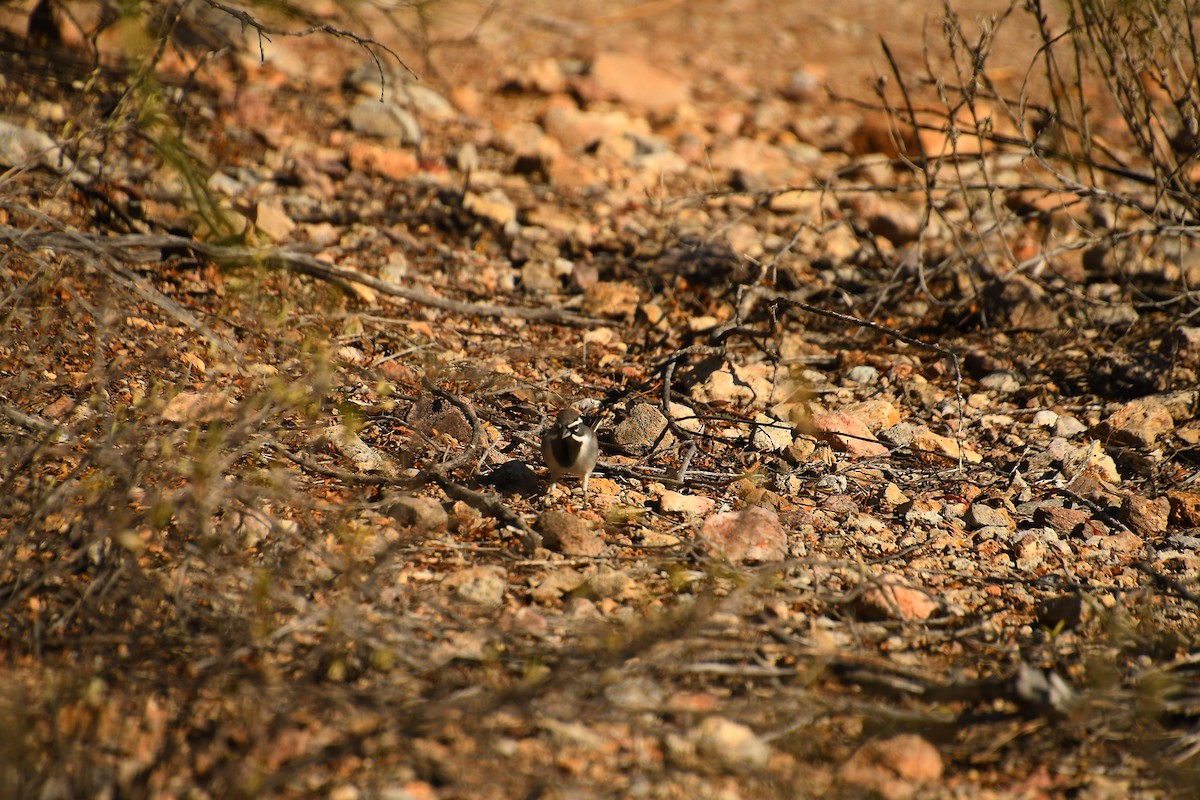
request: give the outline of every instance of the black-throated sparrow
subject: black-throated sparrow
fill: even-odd
[[[550,472],[552,484],[557,482],[563,474],[573,474],[581,477],[584,494],[588,493],[588,481],[598,458],[598,444],[596,434],[583,420],[576,408],[566,407],[559,412],[554,423],[542,437],[542,453]]]

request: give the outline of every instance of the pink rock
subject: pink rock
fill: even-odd
[[[903,577],[896,575],[882,575],[858,600],[857,608],[860,615],[868,619],[891,619],[920,620],[928,618],[937,610],[939,604],[924,590],[912,587]]]
[[[640,106],[657,113],[671,113],[679,106],[689,100],[690,92],[688,83],[664,72],[636,55],[616,53],[600,53],[593,62],[588,76],[601,95],[621,102]]]
[[[889,451],[887,447],[878,441],[864,422],[859,417],[844,413],[821,413],[812,415],[812,423],[818,435],[836,448],[856,457],[864,457],[886,455]]]
[[[757,506],[748,506],[740,511],[720,513],[707,518],[698,539],[712,552],[733,562],[761,561],[779,561],[785,559],[787,552],[787,538],[777,515],[773,510]]]
[[[940,779],[943,773],[943,762],[936,748],[917,734],[904,734],[887,739],[867,743],[852,755],[839,769],[838,774],[842,782],[864,789],[886,800],[906,800],[916,795],[922,785]]]
[[[1170,502],[1167,497],[1162,497],[1151,499],[1138,495],[1131,495],[1125,498],[1120,511],[1120,519],[1127,524],[1134,533],[1144,536],[1154,534],[1161,534],[1166,532],[1171,509]]]
[[[1162,403],[1150,398],[1139,398],[1124,405],[1097,426],[1096,435],[1119,444],[1146,449],[1152,447],[1158,437],[1174,429],[1174,422],[1169,411]]]

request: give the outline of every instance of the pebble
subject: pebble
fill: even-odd
[[[860,419],[870,431],[877,432],[895,425],[901,421],[900,412],[894,404],[884,399],[875,398],[847,405],[841,410]]]
[[[1019,390],[1022,384],[1019,378],[1015,373],[1006,370],[991,373],[980,380],[980,386],[989,391],[1002,395],[1012,394]]]
[[[421,143],[423,135],[420,125],[412,114],[393,102],[374,99],[364,97],[356,102],[349,112],[347,118],[352,130],[357,133],[382,139],[401,145],[417,145]]]
[[[463,208],[480,218],[486,219],[494,223],[506,232],[514,231],[517,226],[517,210],[515,205],[501,189],[492,189],[482,194],[470,191],[463,196]]]
[[[889,453],[888,447],[877,440],[869,428],[859,417],[846,413],[818,413],[812,415],[812,424],[814,429],[821,437],[835,448],[856,457],[868,457],[885,455]]]
[[[44,133],[36,129],[23,127],[0,119],[0,165],[11,167],[20,167],[32,162],[49,168],[54,171],[69,171],[74,167],[71,159],[65,156],[54,140]]]
[[[593,93],[597,96],[644,108],[653,113],[660,115],[671,114],[690,99],[690,90],[688,82],[673,76],[651,64],[639,56],[626,53],[602,52],[595,57],[588,72],[589,86],[581,87],[581,93],[586,95]]]
[[[707,496],[685,494],[668,490],[662,493],[659,499],[660,510],[665,513],[679,513],[688,516],[701,516],[712,511],[715,505],[715,501]]]
[[[638,582],[625,571],[613,569],[605,569],[588,579],[587,584],[588,589],[600,598],[625,599],[633,599],[639,596],[643,591]]]
[[[602,537],[598,535],[587,521],[571,513],[557,510],[548,510],[538,515],[533,527],[543,536],[543,546],[550,550],[569,556],[595,557],[600,555],[606,550],[606,545]]]
[[[868,742],[854,752],[838,770],[838,777],[841,782],[887,800],[908,800],[918,795],[924,785],[942,778],[944,767],[940,754],[934,746],[917,734],[902,734],[886,739]]]
[[[775,511],[759,506],[748,506],[740,511],[718,513],[706,519],[697,540],[716,555],[735,563],[781,561],[787,557],[787,537]]]
[[[467,568],[451,574],[444,579],[443,584],[459,599],[472,604],[485,607],[497,607],[502,604],[507,582],[507,574],[503,567],[495,566],[480,566]]]
[[[870,587],[859,596],[856,602],[856,609],[864,619],[877,620],[889,619],[920,620],[929,618],[938,608],[938,604],[927,591],[912,586],[904,577],[893,574],[886,574],[873,581]]]
[[[1032,419],[1032,424],[1038,427],[1049,428],[1054,428],[1060,419],[1059,415],[1055,411],[1043,409],[1037,412]]]
[[[1054,431],[1055,435],[1065,438],[1071,438],[1087,431],[1087,426],[1075,417],[1067,415],[1064,415],[1059,417],[1054,426]]]
[[[614,443],[628,451],[639,455],[649,452],[652,447],[664,448],[674,442],[674,435],[667,430],[667,420],[657,406],[647,403],[637,403],[630,411],[627,417],[614,427],[612,435]]]
[[[866,365],[859,365],[850,369],[847,373],[846,377],[848,381],[863,385],[871,385],[879,382],[879,371],[874,367]]]
[[[1200,528],[1200,491],[1191,491],[1184,489],[1174,489],[1166,491],[1166,496],[1171,506],[1171,521],[1180,527],[1195,528]]]
[[[754,450],[777,452],[787,449],[793,442],[792,425],[780,421],[763,412],[755,414],[754,421],[759,424],[754,430],[751,445]]]
[[[402,495],[392,499],[386,508],[386,513],[401,525],[425,532],[443,530],[448,527],[449,517],[442,504],[433,498],[421,496]]]
[[[1133,447],[1144,449],[1151,449],[1159,437],[1171,431],[1174,427],[1174,422],[1169,411],[1163,404],[1152,398],[1139,398],[1123,405],[1113,412],[1096,427],[1095,434],[1098,438]]]
[[[1136,533],[1145,536],[1166,533],[1171,507],[1168,497],[1149,498],[1139,494],[1132,494],[1125,497],[1118,517]]]
[[[710,760],[728,769],[736,771],[753,771],[765,769],[771,757],[771,747],[748,726],[717,716],[709,716],[690,732],[690,737],[694,743],[696,753],[702,758]]]
[[[1005,509],[992,507],[982,503],[974,503],[969,508],[964,521],[972,528],[995,527],[1012,531],[1016,526],[1010,514]]]

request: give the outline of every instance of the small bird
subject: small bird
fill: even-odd
[[[563,474],[573,474],[581,477],[584,494],[588,493],[588,481],[598,458],[598,442],[594,430],[585,423],[577,409],[567,406],[559,412],[553,425],[542,437],[542,453],[550,472],[552,484],[557,482]]]

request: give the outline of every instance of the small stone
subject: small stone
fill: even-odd
[[[687,83],[655,67],[637,55],[622,53],[608,52],[597,55],[591,65],[588,75],[590,81],[602,97],[628,104],[641,106],[653,112],[663,114],[670,113],[689,100],[690,91]]]
[[[443,584],[460,599],[471,604],[487,607],[498,607],[502,602],[507,583],[507,574],[503,567],[495,566],[481,566],[467,568],[451,574],[444,579]]]
[[[641,594],[640,584],[627,573],[621,570],[605,569],[593,576],[586,582],[587,588],[599,598],[628,599],[634,598]]]
[[[642,529],[638,537],[641,546],[648,548],[661,548],[674,547],[680,543],[679,537],[663,532],[646,529]]]
[[[1180,490],[1170,490],[1165,494],[1171,506],[1171,522],[1180,527],[1193,528],[1200,527],[1200,492]]]
[[[772,510],[758,506],[748,506],[740,511],[719,513],[709,517],[704,523],[698,538],[711,552],[734,563],[754,561],[782,561],[787,556],[787,538],[777,514]]]
[[[1054,426],[1054,433],[1056,436],[1068,439],[1083,433],[1087,430],[1087,426],[1075,417],[1067,415],[1060,415],[1057,420]]]
[[[937,748],[916,734],[903,734],[891,738],[867,743],[857,750],[838,770],[838,777],[843,782],[887,800],[908,800],[916,795],[925,784],[938,780],[943,774],[943,763]]]
[[[420,171],[420,167],[415,155],[410,152],[370,142],[353,142],[346,156],[351,169],[357,172],[378,175],[396,181],[408,179]],[[309,240],[320,243],[320,238],[310,235]]]
[[[402,495],[393,499],[385,512],[403,526],[414,528],[421,531],[430,531],[443,530],[448,526],[449,518],[441,503],[431,497]]]
[[[256,210],[255,227],[273,241],[277,243],[286,239],[296,229],[296,224],[283,209],[282,202],[277,198],[272,198],[258,203]]]
[[[1038,622],[1042,627],[1052,630],[1059,628],[1077,628],[1082,620],[1084,607],[1081,596],[1077,594],[1067,594],[1045,599],[1039,602],[1036,610]]]
[[[1071,534],[1087,523],[1091,518],[1089,513],[1080,509],[1071,509],[1058,506],[1047,506],[1036,509],[1032,518],[1036,524],[1050,527],[1057,532],[1064,535]]]
[[[539,514],[533,528],[543,535],[543,544],[547,549],[571,556],[595,557],[602,554],[607,546],[604,541],[592,528],[586,520],[564,511],[550,510]]]
[[[792,426],[778,420],[763,412],[758,412],[753,420],[758,424],[754,431],[751,443],[752,448],[762,451],[777,452],[787,449],[792,443],[793,439]]]
[[[850,369],[847,373],[846,377],[849,382],[865,385],[872,385],[879,382],[879,371],[874,367],[866,365],[859,365]]]
[[[992,507],[982,503],[973,503],[968,510],[965,520],[971,528],[996,527],[1012,530],[1016,527],[1015,523],[1010,514],[1005,509]]]
[[[1044,409],[1037,412],[1032,418],[1032,422],[1035,426],[1045,428],[1054,428],[1059,419],[1059,415],[1055,412],[1051,410]]]
[[[693,740],[696,752],[701,758],[715,762],[725,768],[736,771],[762,770],[767,766],[771,756],[771,747],[749,727],[721,717],[709,716],[688,736]]]
[[[663,492],[659,499],[660,510],[665,513],[679,513],[689,516],[699,516],[711,512],[715,505],[715,501],[708,497],[696,495],[690,495],[668,490]]]
[[[906,579],[899,575],[885,574],[875,581],[858,599],[856,607],[863,619],[882,620],[888,619],[921,620],[929,618],[938,608],[938,604],[926,591],[912,587]]]
[[[492,189],[483,194],[479,194],[469,191],[463,196],[463,208],[478,217],[489,220],[501,228],[507,230],[517,222],[517,208],[504,192],[499,189]]]
[[[635,404],[627,417],[615,426],[612,436],[615,444],[634,454],[643,455],[655,447],[662,448],[674,442],[674,436],[667,430],[668,426],[667,420],[657,406],[647,403]]]
[[[1165,497],[1151,499],[1138,495],[1130,495],[1125,498],[1120,510],[1119,518],[1136,533],[1145,536],[1166,533],[1171,508],[1169,499]]]
[[[980,381],[981,388],[1002,395],[1013,394],[1021,388],[1021,381],[1012,371],[1002,370],[985,375]]]
[[[877,440],[874,435],[860,418],[844,413],[819,413],[812,415],[811,421],[817,434],[834,447],[856,457],[867,457],[885,455],[889,452],[888,448]]]
[[[0,165],[11,167],[22,167],[30,163],[37,163],[56,171],[67,172],[74,166],[72,160],[64,155],[54,140],[41,131],[16,125],[0,119]]]
[[[425,436],[434,437],[441,435],[448,435],[462,443],[470,442],[472,438],[472,426],[460,409],[447,401],[423,394],[414,404],[407,417],[407,424]]]
[[[1174,428],[1174,422],[1167,408],[1161,403],[1151,398],[1140,398],[1125,404],[1098,425],[1094,434],[1100,438],[1110,440],[1118,444],[1150,450],[1159,436],[1169,432]]]
[[[843,411],[858,418],[873,432],[877,432],[895,425],[900,422],[900,412],[891,402],[881,399],[871,399],[844,406]]]
[[[883,500],[894,507],[898,507],[910,501],[904,493],[894,482],[888,482],[884,488]]]
[[[352,129],[357,133],[387,140],[400,145],[416,145],[421,143],[423,136],[419,123],[411,113],[393,102],[364,97],[357,101],[348,114],[348,121]]]
[[[636,287],[630,282],[598,281],[585,289],[583,303],[581,309],[587,315],[618,319],[631,318],[637,310],[640,303],[640,296]]]

